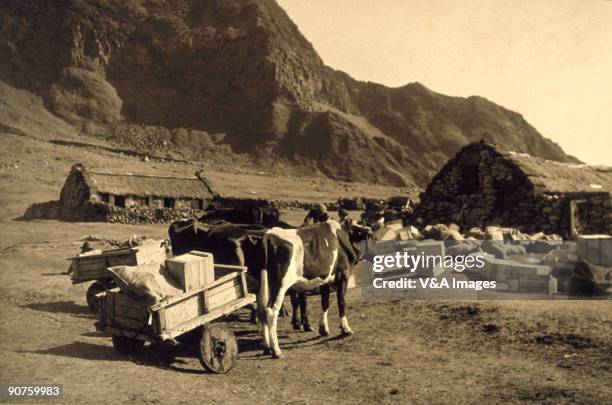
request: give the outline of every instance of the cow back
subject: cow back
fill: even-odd
[[[195,219],[190,219],[186,220],[181,220],[173,222],[169,227],[168,232],[172,248],[172,251],[175,256],[190,252],[190,251],[195,250],[207,251],[206,247],[209,245],[208,234],[210,227],[202,223]]]
[[[263,233],[268,229],[260,225],[240,225],[224,223],[213,225],[204,224],[194,219],[173,222],[169,228],[169,234],[174,256],[196,250],[208,252],[213,254],[215,263],[246,266],[250,275],[257,279],[259,278],[259,272],[264,264],[262,248]]]

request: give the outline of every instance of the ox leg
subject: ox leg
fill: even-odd
[[[272,353],[271,353],[274,358],[282,358],[283,356],[282,352],[279,345],[277,333],[277,327],[279,312],[282,306],[285,294],[286,294],[288,287],[282,285],[280,289],[276,294],[274,302],[271,308],[270,307],[266,308],[267,326],[268,324],[269,332],[270,346]]]
[[[298,306],[300,306],[300,299],[299,295],[296,291],[292,290],[289,290],[289,294],[291,303],[292,311],[292,325],[294,330],[299,330],[301,329],[301,325],[300,320],[298,317]]]
[[[305,332],[312,332],[313,330],[309,323],[307,312],[307,293],[305,291],[298,293],[300,311],[301,323],[302,327]]]
[[[279,316],[282,317],[288,317],[289,315],[289,311],[287,309],[285,304],[284,303],[281,305],[281,309],[279,311]]]
[[[342,274],[338,278],[336,283],[337,293],[337,301],[339,313],[340,323],[340,331],[341,336],[348,336],[354,334],[350,327],[346,316],[345,295],[347,287],[348,282],[347,277]]]
[[[329,304],[330,294],[330,289],[328,284],[325,284],[320,287],[322,312],[319,326],[319,332],[321,336],[328,336],[330,333],[328,323],[328,318],[327,318],[330,302]]]
[[[270,299],[269,296],[267,270],[262,270],[261,275],[261,282],[259,291],[257,297],[257,316],[260,329],[263,339],[262,343],[263,347],[263,354],[267,355],[271,353],[270,344],[270,331],[268,322],[267,311]]]
[[[260,330],[263,336],[263,355],[267,355],[271,354],[270,331],[268,323],[260,322]]]

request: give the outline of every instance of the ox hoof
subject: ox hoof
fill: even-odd
[[[310,324],[307,323],[303,325],[303,331],[306,332],[313,332],[313,329]]]
[[[295,330],[301,330],[302,328],[299,322],[294,322],[295,323],[292,323],[294,331]]]
[[[265,355],[269,355],[273,354],[271,349],[267,347],[264,347],[262,352],[264,356]]]
[[[281,352],[275,353],[277,352],[272,352],[272,357],[275,359],[282,359],[284,358],[284,354]]]
[[[355,333],[350,329],[341,329],[340,334],[341,337],[345,337],[353,335]]]
[[[320,336],[326,337],[324,336],[329,336],[329,330],[321,326],[319,328],[319,332]]]

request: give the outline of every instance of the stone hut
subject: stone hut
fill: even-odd
[[[568,238],[579,234],[612,233],[612,213],[610,195],[612,188],[612,168],[575,164],[566,164],[537,158],[527,154],[504,151],[483,141],[466,145],[438,172],[420,198],[420,204],[417,214],[427,223],[457,223],[465,227],[489,225],[499,225],[519,228],[522,232],[537,232],[556,233]]]
[[[108,220],[114,222],[166,222],[185,216],[196,215],[207,207],[216,194],[206,179],[199,172],[193,177],[178,177],[124,173],[117,173],[89,170],[85,169],[81,163],[73,166],[61,191],[59,205],[63,211],[72,211],[71,217],[75,219],[94,220]]]

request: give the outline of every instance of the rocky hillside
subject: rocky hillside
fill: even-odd
[[[0,79],[14,87],[27,90],[41,97],[46,108],[81,132],[132,145],[136,127],[146,134],[149,125],[168,134],[159,147],[169,147],[180,138],[180,148],[197,149],[217,144],[262,160],[278,160],[338,179],[424,186],[433,173],[464,144],[483,138],[506,149],[530,153],[557,161],[576,161],[556,144],[540,135],[521,115],[479,97],[462,98],[440,95],[415,82],[398,88],[357,81],[345,73],[328,68],[288,16],[273,0],[4,0],[0,13]]]

